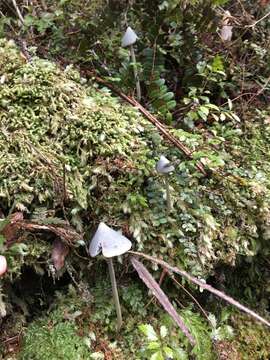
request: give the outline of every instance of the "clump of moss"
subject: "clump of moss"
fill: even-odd
[[[241,359],[246,360],[252,359],[257,360],[268,360],[270,356],[270,335],[263,325],[256,323],[250,319],[242,315],[235,315],[233,318],[233,325],[235,329],[235,337],[233,343],[233,347],[236,348],[241,357]]]
[[[56,324],[51,323],[45,320],[41,320],[32,324],[28,327],[27,333],[24,340],[23,352],[19,356],[19,360],[45,360],[49,359],[56,360],[64,359],[71,360],[84,360],[89,358],[89,349],[77,332],[75,324],[67,321]]]
[[[81,360],[89,358],[90,350],[89,344],[84,336],[85,334],[78,319],[82,315],[82,311],[86,305],[86,300],[76,294],[74,288],[70,286],[67,293],[56,292],[56,297],[49,310],[40,317],[33,319],[27,328],[24,334],[21,349],[18,355],[18,359],[23,360],[29,359],[36,360],[53,359],[51,360],[64,359],[72,360],[76,359]]]

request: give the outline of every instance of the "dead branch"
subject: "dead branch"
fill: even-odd
[[[185,271],[176,267],[170,265],[164,261],[140,252],[128,251],[133,255],[139,256],[158,264],[172,272],[176,273],[184,277],[193,283],[206,290],[212,293],[221,298],[232,305],[243,311],[253,317],[257,320],[270,327],[270,322],[265,319],[253,311],[243,305],[231,297],[207,284],[194,277]]]

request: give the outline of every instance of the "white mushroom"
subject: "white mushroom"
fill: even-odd
[[[140,83],[137,70],[135,53],[134,50],[133,44],[135,44],[138,38],[137,34],[134,31],[131,27],[128,27],[123,37],[122,38],[122,47],[129,47],[130,51],[130,53],[133,65],[134,76],[136,84],[137,100],[140,101],[141,99],[141,90]]]
[[[168,159],[163,155],[161,155],[160,158],[156,164],[156,168],[157,172],[158,172],[162,174],[166,174],[174,171],[175,169],[174,167]]]
[[[102,252],[103,256],[107,258],[111,258],[112,257],[121,255],[128,251],[131,247],[131,242],[125,237],[118,232],[110,228],[105,223],[101,222],[99,225],[97,230],[90,244],[89,251],[91,257],[95,257]]]
[[[101,222],[90,244],[89,248],[89,252],[91,257],[95,257],[102,252],[103,256],[107,258],[112,289],[117,315],[117,331],[119,331],[121,327],[122,323],[122,317],[121,310],[118,293],[116,281],[112,258],[123,254],[127,252],[132,246],[131,242],[125,237],[119,233],[107,226],[105,223]]]
[[[157,172],[164,175],[166,191],[167,209],[168,213],[170,212],[172,207],[170,193],[169,179],[168,177],[169,173],[173,172],[175,169],[174,167],[168,159],[163,155],[161,155],[160,158],[156,164],[156,168]]]
[[[232,32],[233,27],[229,25],[223,25],[223,27],[222,27],[220,32],[220,36],[223,41],[231,41],[233,33]]]
[[[128,27],[122,39],[122,47],[128,47],[132,45],[137,41],[138,37],[136,33],[135,33],[131,27]]]
[[[7,268],[7,262],[5,256],[0,255],[0,276],[1,276],[6,272]]]
[[[224,14],[221,24],[222,24],[222,29],[221,27],[220,35],[221,39],[225,42],[231,41],[233,33],[232,30],[233,30],[233,26],[229,25],[230,19],[232,19],[231,13],[229,11],[225,11]]]

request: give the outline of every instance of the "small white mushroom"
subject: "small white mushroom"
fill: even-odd
[[[168,159],[163,155],[161,155],[160,158],[156,164],[156,168],[157,172],[164,175],[166,192],[167,208],[168,213],[171,211],[172,207],[170,193],[169,179],[168,177],[169,173],[173,172],[175,169],[174,167]]]
[[[233,27],[229,25],[225,25],[221,28],[220,35],[221,39],[224,41],[231,41],[233,33],[232,32]]]
[[[138,37],[137,35],[131,27],[128,27],[122,39],[122,47],[128,47],[132,45],[137,41]]]
[[[220,35],[221,39],[225,42],[231,41],[233,33],[232,30],[233,30],[233,26],[229,25],[230,19],[232,19],[231,13],[229,11],[225,11],[224,14],[221,24],[222,24],[222,29],[221,27]]]
[[[156,168],[157,172],[158,172],[162,174],[166,174],[174,171],[175,169],[174,167],[168,159],[163,155],[161,155],[160,158],[156,164]]]
[[[121,42],[122,47],[129,47],[130,51],[130,53],[133,65],[134,76],[136,84],[136,89],[138,102],[139,101],[141,100],[141,90],[139,78],[137,70],[135,53],[134,50],[133,44],[135,44],[138,38],[137,34],[134,31],[131,27],[128,27],[123,37],[122,38],[122,44]]]
[[[0,255],[0,276],[1,276],[6,272],[7,268],[7,262],[5,256]]]
[[[103,256],[107,258],[112,289],[117,315],[117,331],[119,331],[121,327],[122,323],[122,316],[118,293],[115,275],[112,258],[121,255],[125,253],[130,249],[132,245],[130,241],[125,237],[116,231],[107,226],[105,223],[101,222],[90,244],[89,249],[90,256],[94,257],[98,255],[102,252]]]

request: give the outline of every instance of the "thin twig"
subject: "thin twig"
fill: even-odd
[[[231,297],[207,284],[196,278],[191,275],[185,271],[176,267],[170,265],[164,261],[140,252],[128,251],[133,255],[139,256],[149,260],[150,261],[160,265],[168,269],[169,271],[174,272],[186,278],[190,281],[202,288],[212,293],[221,298],[232,305],[245,312],[256,319],[269,327],[270,327],[270,322],[265,319],[252,310],[246,307]]]
[[[261,88],[261,89],[257,91],[257,93],[252,96],[248,101],[246,105],[248,105],[250,103],[257,97],[262,93],[264,92],[268,85],[270,81],[270,76],[266,81],[266,82]]]
[[[19,19],[22,24],[23,26],[24,24],[24,19],[16,2],[16,0],[12,0],[13,5],[17,13]]]
[[[178,282],[172,274],[170,276],[173,281],[180,287],[181,287],[183,291],[187,293],[196,304],[203,314],[210,324],[212,325],[212,324],[206,312],[202,307],[198,301],[196,299],[182,284]]]
[[[88,75],[90,75],[99,83],[100,83],[111,89],[115,93],[127,102],[135,107],[155,126],[165,138],[169,141],[186,155],[190,160],[194,160],[191,151],[180,141],[173,135],[169,131],[165,125],[163,124],[137,101],[133,98],[128,96],[101,78],[92,73]],[[203,164],[199,160],[195,165],[200,172],[205,176],[209,175],[208,174]]]
[[[254,95],[257,96],[257,93],[255,94],[251,92],[248,92],[241,94],[232,99],[230,99],[232,103],[233,102],[237,100],[242,97],[250,95]],[[222,102],[221,106],[224,106],[228,104],[228,101],[227,101],[223,103]]]
[[[252,24],[250,25],[246,25],[245,27],[247,28],[254,27],[260,22],[269,16],[270,16],[270,10],[268,13],[263,16],[263,17],[256,21]]]

